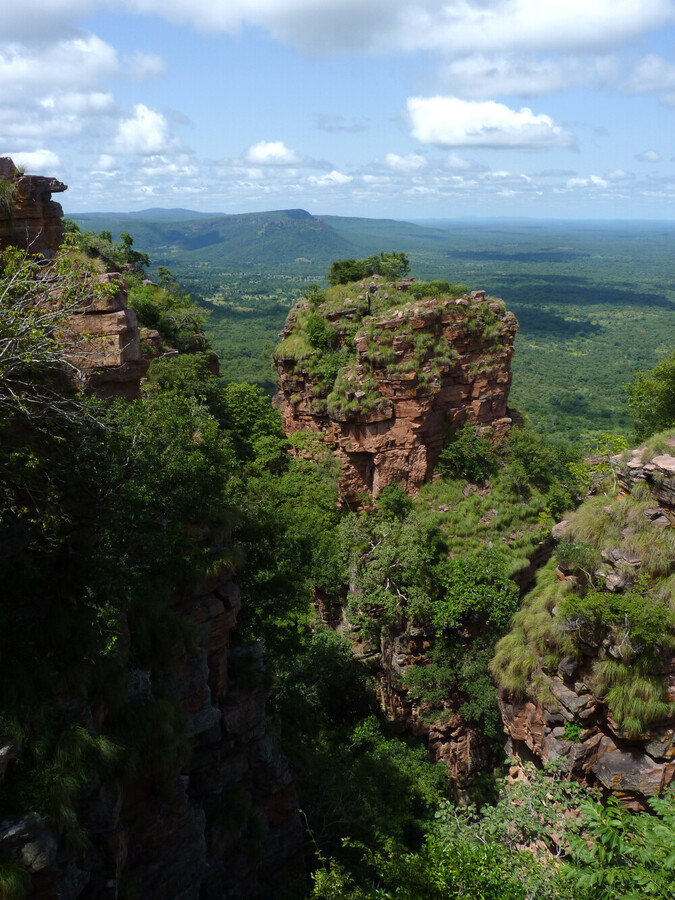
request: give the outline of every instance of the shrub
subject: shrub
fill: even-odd
[[[432,618],[434,624],[439,632],[446,628],[455,628],[467,623],[480,621],[486,626],[503,631],[517,607],[519,592],[517,585],[507,576],[504,556],[496,550],[487,549],[479,555],[454,558],[440,568],[439,581],[443,589],[443,598],[434,604]]]
[[[461,477],[473,482],[481,481],[494,471],[496,463],[496,451],[490,440],[482,434],[476,426],[471,424],[465,424],[456,434],[453,440],[441,453],[438,466],[440,472],[450,477]]]

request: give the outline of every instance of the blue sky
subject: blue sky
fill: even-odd
[[[522,215],[555,218],[675,218],[675,0],[335,0],[22,0],[0,24],[0,155],[10,155],[30,171],[54,175],[70,185],[62,201],[67,212],[179,206],[218,213],[302,207],[314,213],[403,218]]]

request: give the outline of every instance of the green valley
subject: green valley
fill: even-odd
[[[330,262],[336,258],[361,257],[393,248],[408,253],[414,278],[448,279],[502,297],[519,320],[521,330],[516,340],[512,403],[552,436],[582,438],[603,432],[626,433],[630,427],[623,384],[637,371],[653,367],[675,343],[675,286],[671,266],[675,227],[672,223],[568,222],[485,220],[447,221],[419,224],[387,220],[316,216],[297,210],[213,217],[182,211],[150,211],[124,215],[102,214],[75,216],[81,227],[133,233],[138,246],[149,253],[156,264],[169,267],[206,314],[208,331],[221,359],[224,378],[254,382],[271,394],[277,387],[270,353],[290,307],[311,283],[324,284]]]

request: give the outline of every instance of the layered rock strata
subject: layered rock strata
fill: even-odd
[[[0,204],[0,246],[12,245],[25,248],[34,254],[40,254],[46,258],[53,257],[63,238],[62,211],[61,205],[51,199],[52,194],[64,192],[68,186],[54,178],[22,174],[9,157],[0,157],[0,180],[8,186],[5,202]]]
[[[68,348],[66,355],[72,371],[77,370],[77,386],[105,398],[116,397],[131,399],[140,396],[140,384],[149,364],[143,356],[138,325],[134,311],[128,307],[128,296],[125,281],[120,273],[104,272],[96,279],[105,289],[88,294],[90,302],[83,301],[82,309],[75,310],[61,336]],[[2,157],[0,161],[0,180],[11,188],[0,206],[0,248],[14,246],[47,259],[52,258],[63,240],[62,207],[51,199],[51,193],[66,191],[67,186],[53,178],[21,175],[10,158]]]
[[[69,318],[69,326],[73,336],[73,355],[70,360],[78,368],[80,385],[86,390],[104,398],[119,397],[133,399],[140,396],[141,380],[146,374],[149,364],[142,351],[141,339],[135,312],[127,306],[128,296],[125,282],[121,274],[105,272],[98,277],[99,283],[108,287],[86,308]]]
[[[508,740],[507,751],[512,755],[545,763],[556,761],[571,775],[602,787],[632,808],[645,809],[647,799],[662,792],[675,778],[675,654],[662,652],[650,675],[651,683],[660,685],[660,702],[671,710],[638,733],[625,731],[612,713],[607,696],[599,690],[595,667],[599,659],[633,665],[638,656],[630,646],[628,629],[616,627],[604,634],[584,624],[561,617],[556,606],[547,614],[574,638],[574,652],[560,657],[555,672],[541,664],[533,670],[524,697],[503,686],[500,690],[500,706]],[[636,533],[646,536],[646,546],[668,536],[675,521],[675,454],[675,437],[669,438],[665,452],[656,453],[645,446],[611,459],[619,499],[601,509],[599,514],[617,522],[617,506],[630,501],[637,485],[643,485],[638,513],[642,520],[621,529],[616,546],[602,547],[600,568],[593,574],[598,584],[610,594],[619,595],[638,586],[640,575],[652,592],[662,581],[649,575],[645,554],[631,549]],[[561,596],[578,588],[579,578],[569,565],[559,564],[556,570]],[[557,539],[564,538],[571,525],[565,521],[554,529]],[[669,646],[664,632],[664,646]],[[675,553],[670,570],[675,566]]]
[[[405,302],[405,294],[380,316],[365,317],[355,334],[353,323],[358,316],[357,308],[348,297],[340,309],[324,311],[325,320],[336,330],[339,345],[344,348],[353,339],[354,359],[338,376],[332,394],[324,398],[306,360],[292,348],[299,317],[307,313],[307,304],[298,304],[291,313],[276,354],[280,391],[276,401],[283,414],[284,429],[289,436],[302,430],[315,434],[340,462],[342,498],[350,505],[364,495],[376,496],[386,486],[396,482],[413,495],[431,473],[449,435],[468,422],[491,429],[497,436],[504,433],[512,422],[507,404],[511,380],[510,366],[517,323],[500,300],[487,297],[482,290],[464,297]],[[363,290],[378,290],[376,282]]]

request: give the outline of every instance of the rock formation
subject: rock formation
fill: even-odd
[[[474,291],[468,296],[405,301],[406,293],[384,292],[387,285],[377,281],[354,289],[363,291],[358,298],[344,298],[338,303],[326,301],[313,314],[323,317],[336,348],[330,358],[341,353],[343,362],[330,387],[304,331],[312,312],[307,303],[299,303],[291,312],[275,355],[281,389],[276,402],[281,409],[287,435],[308,431],[320,439],[323,449],[331,449],[341,465],[341,489],[345,503],[352,504],[365,494],[375,497],[386,486],[396,482],[413,494],[429,476],[449,435],[468,421],[502,435],[512,422],[507,406],[511,377],[510,366],[517,323],[501,301],[486,297],[484,291]],[[368,316],[375,297],[383,311]],[[410,289],[410,280],[398,285],[404,291]]]
[[[0,246],[12,245],[27,248],[32,254],[40,254],[46,258],[53,257],[63,238],[62,209],[59,203],[52,201],[52,194],[65,191],[67,186],[54,178],[21,174],[9,157],[0,157],[0,182],[5,182],[7,193],[3,197],[4,202],[0,204]]]
[[[29,899],[114,900],[121,896],[158,900],[231,900],[256,896],[260,887],[304,875],[303,840],[292,773],[278,749],[278,724],[267,715],[268,677],[260,643],[229,643],[241,603],[237,586],[226,572],[214,575],[191,595],[166,600],[167,615],[177,614],[197,630],[198,647],[178,639],[173,650],[173,662],[154,685],[152,671],[136,669],[130,659],[124,658],[130,703],[144,709],[157,696],[172,699],[185,716],[185,736],[190,745],[189,762],[171,772],[168,784],[159,785],[153,773],[104,782],[93,771],[78,802],[78,819],[84,830],[85,851],[75,852],[36,811],[0,821],[0,863],[15,862],[30,875]],[[67,360],[79,370],[78,386],[101,397],[137,397],[148,363],[143,357],[136,315],[128,308],[126,284],[120,273],[81,271],[83,307],[73,310],[59,332]],[[17,175],[11,161],[0,159],[0,176],[15,185],[9,216],[0,212],[0,248],[11,245],[51,258],[62,239],[61,206],[49,201],[50,192],[66,188],[52,179]],[[99,733],[109,711],[87,706],[84,688],[75,696],[58,696],[56,705],[74,705],[89,734]],[[0,735],[0,788],[22,750],[16,739]],[[46,261],[43,271],[47,273],[55,267]],[[40,622],[39,612],[30,616]]]
[[[105,272],[98,277],[98,282],[111,288],[101,293],[85,310],[70,317],[69,324],[72,331],[79,339],[76,346],[83,351],[72,360],[79,370],[81,387],[103,398],[120,397],[131,399],[140,396],[141,379],[145,376],[150,363],[143,355],[139,329],[135,312],[127,306],[128,297],[125,283],[122,274]]]
[[[148,363],[143,357],[136,315],[127,305],[128,295],[122,274],[113,272],[104,272],[97,276],[98,285],[108,289],[80,293],[83,299],[82,308],[74,310],[62,337],[69,347],[68,362],[78,369],[77,386],[105,398],[120,396],[129,399],[139,396],[141,379],[147,371]],[[27,251],[32,255],[52,259],[63,239],[62,207],[51,200],[51,193],[65,191],[67,186],[53,178],[21,175],[16,169],[11,159],[4,157],[0,159],[0,181],[9,186],[9,193],[0,204],[0,250],[11,245]]]
[[[595,521],[596,568],[589,574],[610,612],[604,619],[564,614],[565,599],[578,591],[585,573],[563,551],[556,569],[549,565],[548,584],[533,592],[498,651],[493,671],[500,684],[500,703],[510,754],[547,763],[555,760],[573,776],[601,786],[634,808],[646,808],[646,799],[659,793],[675,779],[675,663],[669,578],[675,564],[675,540],[671,531],[675,518],[675,437],[670,437],[664,447],[648,445],[612,458],[616,499],[605,495],[586,502]],[[632,636],[642,609],[661,616],[663,632],[653,655],[648,658],[638,639]],[[588,522],[578,518],[583,509],[555,529],[558,538],[588,555]],[[619,601],[630,592],[638,599],[633,610]],[[613,614],[612,598],[617,598],[619,614]],[[513,676],[522,678],[522,688],[515,688]],[[642,724],[627,716],[642,716]]]
[[[114,782],[103,787],[96,779],[88,786],[81,804],[80,819],[88,837],[87,851],[74,862],[55,833],[37,812],[0,822],[0,858],[17,860],[31,875],[30,899],[59,897],[113,900],[119,896],[136,896],[151,900],[221,900],[254,896],[257,886],[297,877],[303,874],[302,835],[292,774],[277,748],[277,726],[264,711],[267,692],[262,646],[258,643],[229,646],[240,603],[238,588],[227,578],[175,606],[175,610],[196,626],[201,641],[196,653],[176,645],[175,663],[162,686],[180,705],[187,719],[186,732],[193,749],[187,770],[175,775],[169,790],[160,790],[150,781]],[[154,688],[150,671],[129,669],[129,692],[140,703],[151,698]],[[0,747],[0,783],[17,750],[11,741]],[[87,710],[90,721],[101,725],[104,711]]]

